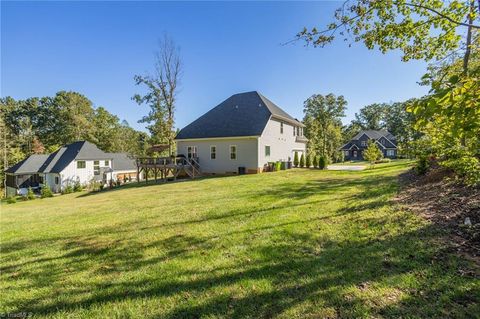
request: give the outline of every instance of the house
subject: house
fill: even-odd
[[[344,153],[345,160],[363,160],[363,151],[367,148],[369,139],[375,141],[385,157],[388,158],[397,158],[397,151],[396,138],[389,132],[385,130],[362,130],[349,141],[339,149]]]
[[[135,164],[135,160],[129,158],[127,154],[117,153],[106,153],[101,150],[95,145],[87,141],[78,141],[62,147],[52,154],[35,154],[14,165],[6,170],[6,188],[7,196],[25,193],[28,187],[36,188],[41,187],[47,184],[53,192],[57,193],[62,191],[69,185],[73,186],[76,182],[85,185],[92,181],[106,182],[127,176],[136,176],[137,169]]]
[[[182,129],[176,136],[177,148],[177,153],[188,158],[196,158],[203,173],[222,174],[235,173],[245,170],[246,173],[258,173],[264,171],[270,162],[283,161],[287,162],[293,160],[295,151],[300,155],[306,152],[307,139],[303,135],[304,124],[288,114],[268,99],[255,91],[233,95]]]

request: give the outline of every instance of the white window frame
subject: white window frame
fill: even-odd
[[[390,156],[395,156],[395,151],[393,149],[389,149],[385,152],[388,153],[385,155]]]
[[[361,146],[367,146],[367,141],[363,140],[361,142]]]
[[[94,159],[93,164],[94,175],[100,175],[100,162],[99,160],[95,160]],[[95,164],[96,163],[98,164]]]
[[[358,151],[354,150],[353,153],[353,157],[356,158],[358,157]]]
[[[280,134],[283,134],[284,132],[284,123],[282,122],[280,122]]]
[[[215,145],[211,145],[210,148],[210,159],[212,160],[216,160],[217,158],[216,159],[217,150],[217,146]],[[213,153],[214,157],[212,159],[212,155]],[[212,149],[214,150],[212,153]]]
[[[296,127],[295,126],[291,126],[293,127],[293,136],[296,136]]]
[[[78,160],[80,161],[77,161],[77,169],[85,169],[86,167],[86,161],[82,160]],[[83,167],[79,167],[79,163],[83,163]]]
[[[265,157],[270,157],[271,155],[271,146],[269,145],[265,145],[265,151],[264,149],[265,153]],[[268,155],[267,152],[267,147],[268,149]]]
[[[197,157],[198,153],[197,154],[198,149],[197,151],[197,146],[187,146],[187,159],[189,159]]]
[[[349,156],[349,150],[345,150],[344,153],[345,156]]]
[[[232,160],[237,160],[238,156],[238,150],[237,145],[230,145],[229,148],[229,159]],[[234,148],[235,151],[233,152],[232,153],[232,148]],[[235,155],[233,159],[232,157],[232,154],[234,154]]]
[[[105,167],[109,167],[110,165],[110,161],[109,160],[105,160],[104,163]]]

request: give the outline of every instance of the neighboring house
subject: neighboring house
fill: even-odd
[[[375,141],[385,157],[388,158],[397,158],[397,151],[396,138],[392,134],[385,130],[363,130],[353,137],[349,142],[342,146],[340,150],[344,152],[344,156],[345,160],[363,160],[363,154],[364,150],[368,147],[368,141],[371,140]]]
[[[189,158],[197,158],[202,173],[238,173],[240,167],[245,168],[246,173],[261,173],[269,162],[284,161],[293,161],[295,151],[300,155],[306,152],[306,146],[307,140],[303,135],[304,124],[292,117],[258,92],[254,91],[233,95],[182,129],[176,137],[177,147],[177,153],[182,154]]]
[[[129,159],[126,154],[118,153],[106,153],[96,147],[98,146],[86,141],[78,141],[62,147],[54,153],[45,155],[32,155],[20,162],[14,165],[5,171],[6,175],[7,196],[13,195],[19,193],[24,194],[28,187],[36,188],[47,184],[53,192],[60,192],[65,189],[68,185],[73,185],[78,181],[84,186],[93,180],[102,182],[106,182],[122,177],[126,174],[130,174],[136,177],[137,168],[133,159]]]

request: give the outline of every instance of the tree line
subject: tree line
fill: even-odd
[[[95,144],[101,149],[107,152],[123,152],[136,155],[141,155],[145,154],[150,138],[148,134],[135,130],[125,121],[121,121],[117,116],[110,113],[103,107],[94,107],[92,102],[82,94],[75,92],[60,91],[52,97],[34,97],[23,100],[17,100],[11,97],[0,98],[0,120],[1,144],[0,153],[1,157],[0,178],[3,182],[4,170],[10,166],[32,154],[42,154],[54,152],[63,145],[80,140],[87,140]]]

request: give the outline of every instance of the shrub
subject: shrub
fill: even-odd
[[[81,186],[80,181],[76,181],[74,185],[73,190],[74,192],[78,192],[82,191],[82,184]]]
[[[280,171],[281,169],[281,162],[279,161],[278,160],[275,164],[275,171]]]
[[[376,164],[381,163],[390,163],[391,161],[391,159],[389,158],[382,158],[384,159],[376,160],[375,162]]]
[[[296,168],[297,166],[298,168],[299,162],[298,152],[296,150],[294,154],[294,159],[293,164]]]
[[[301,168],[305,167],[305,157],[303,153],[302,154],[300,158],[300,162],[299,165]]]
[[[319,162],[318,157],[319,156],[315,155],[314,154],[313,163],[314,168],[318,168]]]
[[[472,156],[465,155],[458,158],[450,159],[442,162],[441,164],[446,167],[452,169],[459,178],[461,178],[466,185],[471,186],[480,185],[480,162],[477,158]]]
[[[13,204],[17,202],[17,200],[15,196],[9,196],[8,198],[7,196],[6,202],[9,204]]]
[[[325,156],[320,156],[319,161],[319,168],[323,170],[324,169],[325,169],[327,165],[327,161]]]
[[[28,200],[32,200],[36,198],[36,197],[31,187],[29,187],[26,196]]]
[[[305,165],[308,169],[309,168],[311,167],[311,156],[309,155],[306,156]]]
[[[73,193],[73,187],[68,183],[64,190],[63,190],[62,194],[68,194]]]
[[[418,160],[416,166],[415,165],[415,170],[418,175],[424,175],[428,171],[430,164],[427,156],[421,156]]]
[[[47,183],[45,183],[41,190],[41,198],[44,198],[53,197],[53,194],[50,188]]]

